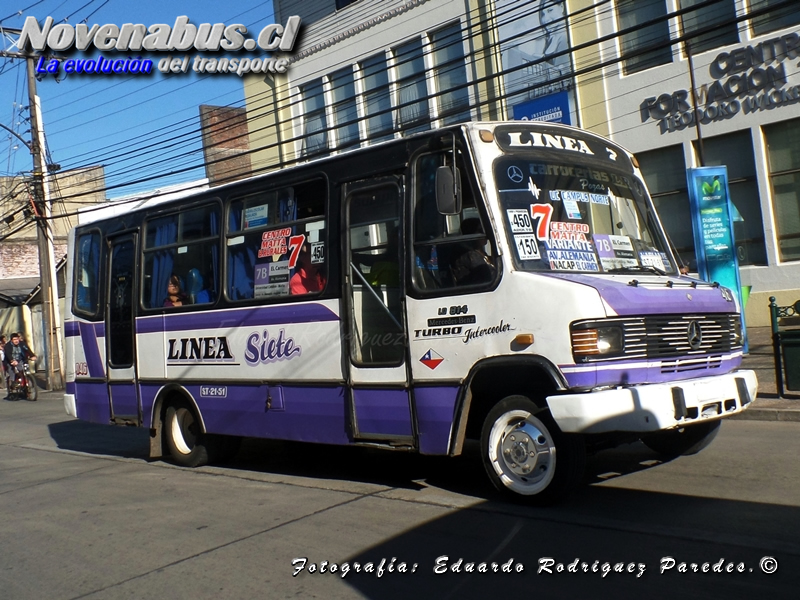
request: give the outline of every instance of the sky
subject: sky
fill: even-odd
[[[154,72],[148,75],[65,75],[62,61],[59,76],[43,75],[37,83],[50,162],[67,169],[102,164],[106,170],[107,197],[113,198],[151,190],[171,184],[200,179],[205,176],[199,134],[199,105],[244,106],[243,80],[234,73],[204,74],[188,73],[162,74],[155,68],[158,60],[168,55],[214,57],[218,53],[191,51],[132,53],[153,60]],[[176,17],[186,15],[195,26],[203,23],[244,24],[255,37],[262,28],[274,22],[272,1],[245,0],[235,3],[204,0],[0,0],[0,27],[21,29],[27,16],[35,16],[41,25],[47,17],[53,17],[55,23],[98,25],[132,23],[150,26],[159,22],[174,26]],[[30,139],[25,61],[0,57],[0,124],[12,129],[26,141]],[[32,170],[32,159],[28,149],[15,137],[0,126],[0,176],[28,173]],[[101,53],[95,51],[62,53],[67,58],[90,59]],[[112,51],[101,54],[107,59],[127,58],[127,53]],[[267,53],[257,50],[238,54],[252,58],[265,57]],[[155,139],[164,142],[152,152]],[[10,49],[7,39],[2,48]]]

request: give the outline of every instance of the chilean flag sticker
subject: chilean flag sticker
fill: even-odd
[[[420,360],[421,362],[432,370],[436,368],[440,363],[444,361],[443,357],[431,349],[430,348]]]

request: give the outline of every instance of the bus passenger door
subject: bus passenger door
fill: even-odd
[[[413,445],[414,436],[406,355],[405,305],[401,258],[401,185],[394,177],[346,186],[345,195],[347,237],[345,252],[345,296],[348,301],[345,339],[349,348],[348,375],[350,394],[350,415],[353,435],[356,439],[381,441],[399,445]]]
[[[111,421],[121,423],[141,424],[135,361],[135,308],[136,238],[135,234],[128,234],[109,239],[109,251],[110,261],[107,293],[106,330],[106,353]]]

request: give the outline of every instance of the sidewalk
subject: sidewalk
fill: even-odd
[[[778,397],[773,354],[771,327],[752,327],[747,329],[749,346],[749,354],[744,356],[742,368],[755,370],[759,383],[759,391],[756,399],[751,406],[744,413],[732,418],[755,420],[786,421],[800,421],[800,392],[786,392],[786,397]]]

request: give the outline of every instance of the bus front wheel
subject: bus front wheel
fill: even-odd
[[[191,406],[183,402],[169,405],[166,411],[165,420],[165,432],[167,445],[171,455],[175,462],[182,466],[195,467],[206,465],[209,461],[209,451],[207,443],[207,436],[202,432],[199,420]]]
[[[538,504],[550,504],[562,498],[576,486],[582,478],[585,465],[585,446],[582,437],[562,433],[547,412],[540,409],[534,402],[523,396],[509,396],[502,400],[489,412],[483,425],[481,437],[481,453],[485,469],[494,486],[501,492]]]

